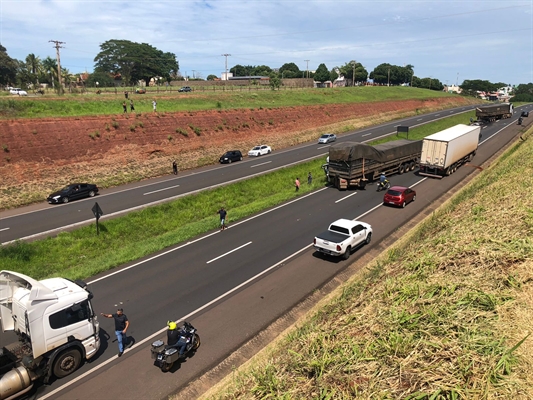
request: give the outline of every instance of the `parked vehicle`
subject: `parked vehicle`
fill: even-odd
[[[482,127],[460,124],[436,133],[426,137],[423,140],[419,175],[428,176],[439,178],[452,174],[463,164],[472,160],[476,153],[478,146]]]
[[[270,146],[264,145],[260,145],[256,146],[248,152],[248,156],[254,156],[256,157],[262,155],[269,154],[271,153],[271,149]]]
[[[370,243],[372,234],[372,227],[368,224],[360,221],[356,221],[345,219],[339,219],[331,224],[327,231],[323,232],[315,237],[313,243],[316,251],[333,256],[341,256],[345,259],[348,259],[352,251],[359,246]]]
[[[47,199],[48,203],[52,204],[63,203],[67,203],[71,200],[88,197],[93,197],[97,194],[99,190],[97,186],[98,185],[86,183],[77,183],[68,185],[60,190],[53,193],[49,195]]]
[[[339,189],[346,189],[350,187],[356,187],[364,189],[367,183],[375,181],[382,172],[388,176],[395,173],[401,174],[415,169],[420,159],[422,145],[422,141],[413,141],[402,139],[374,146],[353,142],[349,142],[334,144],[329,148],[329,161],[323,167],[328,177],[328,181],[335,187]]]
[[[187,345],[184,353],[180,358],[178,349],[174,346],[169,346],[164,344],[164,341],[158,340],[152,343],[151,350],[151,356],[154,360],[154,365],[158,366],[163,372],[168,372],[177,361],[182,361],[195,352],[200,347],[200,338],[195,328],[189,322],[185,322],[181,329],[187,339]]]
[[[513,103],[500,103],[498,104],[493,104],[485,106],[481,106],[476,108],[476,116],[479,121],[488,122],[493,122],[500,119],[510,118],[513,114]]]
[[[385,205],[392,205],[404,208],[409,202],[415,201],[416,197],[416,191],[410,188],[401,186],[393,186],[388,189],[384,196],[383,203]]]
[[[324,134],[319,138],[318,143],[320,144],[324,143],[325,144],[336,141],[337,138],[335,134],[329,133],[328,134]]]
[[[241,151],[237,150],[232,150],[225,153],[220,157],[219,162],[222,163],[230,163],[236,161],[242,161],[243,157]]]
[[[388,190],[391,186],[390,181],[386,179],[382,182],[378,182],[377,186],[377,190],[378,192],[382,190]]]
[[[185,87],[181,87],[178,91],[179,92],[190,92],[193,90],[188,86],[183,86]]]
[[[10,89],[10,94],[22,96],[26,96],[28,95],[27,92],[19,88],[14,88]]]
[[[29,391],[36,380],[40,379],[47,384],[52,376],[62,378],[76,371],[83,361],[90,359],[96,354],[100,346],[99,325],[91,304],[92,293],[86,289],[85,283],[61,278],[53,278],[37,281],[20,273],[3,270],[0,274],[0,324],[3,331],[14,331],[18,338],[18,342],[2,346],[0,353],[0,399],[12,399]]]

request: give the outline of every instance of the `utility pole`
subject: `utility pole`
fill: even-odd
[[[227,57],[232,55],[226,53],[221,55],[225,57],[225,80],[228,80],[228,77],[227,73],[228,75],[227,62]]]
[[[414,86],[413,85],[414,71],[414,70],[413,68],[412,74],[410,87]]]
[[[355,86],[355,67],[356,63],[355,60],[352,62],[353,66],[353,73],[352,82],[352,86]]]
[[[61,95],[63,91],[61,74],[60,57],[60,53],[59,49],[64,47],[60,45],[65,44],[65,42],[64,42],[52,40],[49,40],[49,42],[55,43],[56,53],[57,64],[58,70],[58,94],[60,94]]]
[[[195,70],[192,70],[193,76],[193,81],[195,78]]]
[[[306,78],[309,78],[309,73],[308,64],[310,60],[303,60],[306,61],[307,64],[306,69]]]
[[[459,73],[457,73],[456,84],[457,87],[458,85],[458,81]]]
[[[390,86],[390,66],[388,69],[388,82],[387,86]]]

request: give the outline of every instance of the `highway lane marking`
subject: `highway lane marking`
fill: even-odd
[[[435,114],[436,117],[440,116],[440,114]]]
[[[0,231],[4,231],[10,229],[9,226],[8,228],[4,228],[0,229]]]
[[[372,132],[369,132],[369,133],[361,135],[363,137],[368,136],[372,134]]]
[[[336,201],[335,200],[335,204],[340,202],[358,193],[356,192],[353,193],[340,199]]]
[[[249,245],[253,242],[251,241],[238,247],[223,254],[213,259],[206,262],[206,264],[208,264],[221,258],[236,251]]]
[[[331,146],[327,145],[326,146],[322,146],[317,148],[317,149],[321,150],[319,149],[328,148]]]
[[[265,165],[270,163],[273,161],[269,161],[262,163],[253,165],[249,168],[253,168],[259,166]]]
[[[159,192],[166,190],[167,190],[181,186],[179,185],[175,185],[173,186],[172,186],[165,188],[149,192],[144,193],[143,195],[147,195]]]

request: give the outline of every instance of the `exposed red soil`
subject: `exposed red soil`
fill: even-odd
[[[214,162],[221,153],[234,147],[246,152],[249,146],[263,142],[272,146],[274,150],[293,145],[302,141],[297,139],[298,133],[330,126],[346,121],[346,125],[353,125],[354,121],[372,116],[378,118],[384,115],[445,108],[466,104],[468,100],[462,97],[447,97],[425,100],[412,100],[274,108],[165,113],[119,114],[115,116],[27,119],[2,121],[0,133],[0,174],[3,178],[0,188],[4,193],[11,192],[14,185],[51,179],[51,186],[61,186],[66,182],[58,182],[57,175],[72,179],[93,178],[86,173],[88,169],[105,166],[114,174],[126,165],[131,163],[138,170],[156,159],[167,168],[170,159],[177,157],[181,169]],[[148,166],[140,178],[166,173]],[[100,183],[113,182],[113,179],[97,179]]]

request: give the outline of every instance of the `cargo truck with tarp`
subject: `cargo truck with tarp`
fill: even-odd
[[[498,120],[512,117],[513,113],[513,103],[499,103],[485,106],[476,107],[476,116],[477,120],[485,123],[492,122]]]
[[[414,141],[401,139],[373,146],[356,142],[345,142],[332,145],[329,150],[328,162],[324,167],[330,183],[338,189],[347,189],[351,187],[364,188],[366,184],[376,180],[381,173],[388,175],[397,173],[401,174],[408,171],[413,171],[419,163],[422,146],[422,140]]]

